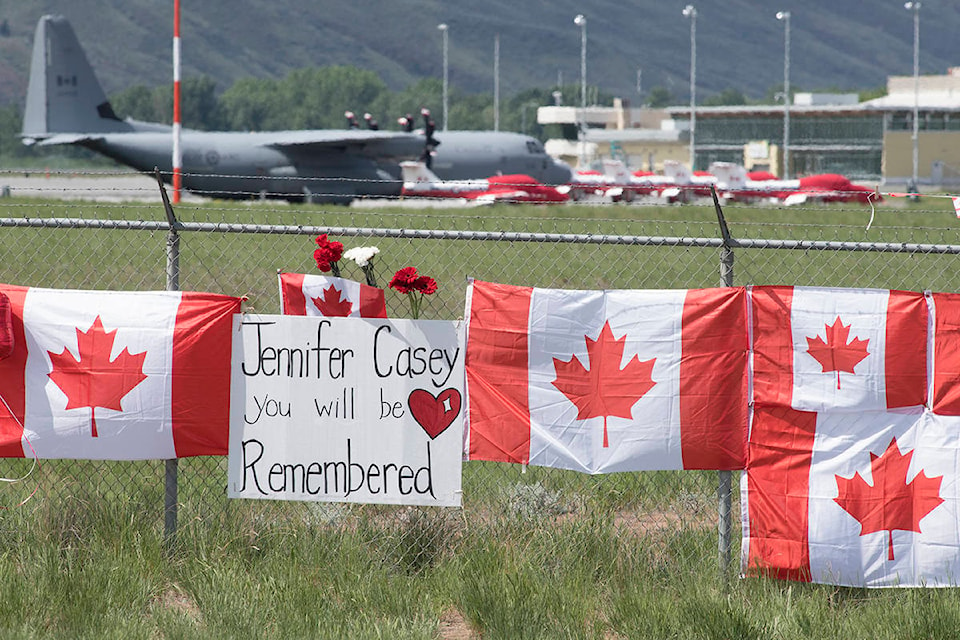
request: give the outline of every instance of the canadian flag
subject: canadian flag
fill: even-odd
[[[14,344],[12,313],[9,297],[4,293],[0,292],[0,360],[4,359],[12,355]]]
[[[948,293],[932,293],[930,297],[934,317],[933,374],[930,404],[931,410],[937,414],[951,416],[960,416],[960,294]]]
[[[926,400],[928,312],[926,301],[922,293],[869,289],[757,286],[751,288],[754,341],[754,400],[761,403],[770,403],[806,411],[848,411],[875,410],[922,405]]]
[[[281,301],[281,312],[285,315],[303,315],[312,316],[386,318],[385,297],[382,289],[354,281],[337,277],[278,272]]]
[[[960,506],[960,417],[937,415],[921,408],[854,413],[802,412],[782,407],[757,406],[752,419],[747,472],[742,476],[743,522],[742,564],[744,575],[769,575],[784,579],[866,587],[909,586],[960,586],[960,531],[956,515]]]
[[[541,289],[472,281],[468,287],[466,316],[469,320],[465,363],[469,406],[464,448],[465,459],[512,462],[570,469],[591,473],[663,469],[742,469],[745,461],[748,338],[745,289],[581,291]]]
[[[0,360],[0,457],[22,457],[129,460],[227,454],[228,442],[232,315],[239,312],[241,299],[221,295],[185,292],[128,292],[61,290],[0,285],[0,291],[9,297],[13,332],[13,349],[8,357]]]
[[[821,396],[818,411],[800,411],[790,405],[798,396],[795,376],[762,376],[757,372],[746,472],[741,481],[743,524],[742,566],[745,575],[770,575],[786,579],[866,587],[960,585],[960,532],[956,515],[960,507],[960,346],[960,296],[953,294],[922,294],[890,291],[887,296],[885,331],[872,335],[862,325],[846,337],[847,346],[855,339],[886,342],[876,346],[886,353],[880,372],[856,365],[853,372],[841,371],[840,382],[854,397],[831,393],[835,406]],[[781,353],[794,353],[786,339],[777,339],[761,326],[774,308],[784,309],[788,288],[753,288],[755,358],[777,352],[770,345],[782,344]],[[883,296],[883,291],[821,290],[824,323],[838,311],[836,302],[827,299]],[[856,376],[871,373],[875,377],[872,386],[854,384]],[[857,322],[846,307],[840,309],[843,324]],[[928,356],[933,375],[928,390],[926,372]]]

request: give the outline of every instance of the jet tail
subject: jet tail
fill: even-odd
[[[440,182],[440,178],[429,169],[423,161],[404,161],[400,163],[402,175],[402,180],[406,183]]]
[[[678,161],[668,159],[664,161],[664,174],[668,177],[672,178],[677,184],[684,185],[689,184],[692,180],[692,173],[687,167]]]
[[[743,189],[746,185],[748,176],[745,168],[741,165],[735,163],[725,162],[715,162],[710,165],[710,171],[717,179],[718,184],[724,188],[733,189]]]
[[[38,141],[59,133],[102,133],[132,131],[134,127],[116,116],[68,20],[60,15],[43,15],[36,26],[22,133],[25,141]]]
[[[623,162],[619,159],[603,158],[604,175],[620,184],[629,184],[631,180],[631,175]]]

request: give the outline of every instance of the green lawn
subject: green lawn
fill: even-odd
[[[733,568],[723,573],[718,557],[716,472],[664,472],[591,476],[554,470],[475,462],[464,464],[464,504],[462,510],[227,500],[225,459],[187,459],[180,462],[179,527],[175,544],[166,548],[163,537],[163,464],[158,462],[126,463],[46,461],[22,483],[2,485],[0,520],[0,637],[19,638],[624,638],[955,638],[960,621],[960,593],[956,590],[864,590],[738,578],[739,508],[734,495]],[[410,265],[438,280],[441,290],[428,300],[427,317],[454,318],[462,315],[466,277],[546,287],[677,288],[719,285],[719,247],[572,244],[550,237],[541,242],[335,236],[347,246],[378,245],[377,276],[383,285],[399,267]],[[180,220],[361,228],[718,238],[713,205],[673,207],[494,207],[462,211],[358,210],[341,208],[213,203],[178,207]],[[5,228],[0,233],[0,281],[50,287],[153,289],[165,287],[166,231]],[[858,206],[795,209],[724,207],[734,238],[960,244],[959,226],[948,199],[925,198],[919,202],[889,201],[880,206],[869,230],[870,209]],[[958,290],[956,257],[949,255],[756,249],[736,249],[734,282]],[[250,296],[249,305],[261,312],[277,311],[276,270],[314,272],[312,234],[243,234],[222,231],[181,233],[181,288]],[[158,205],[112,205],[4,199],[1,217],[163,220]],[[0,461],[0,476],[17,477],[27,472],[29,461]],[[406,299],[389,291],[388,312],[405,316]]]

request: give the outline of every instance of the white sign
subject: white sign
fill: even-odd
[[[245,314],[235,316],[232,362],[228,497],[238,498],[451,506],[460,506],[464,386],[464,352],[461,322],[412,320],[341,318]]]

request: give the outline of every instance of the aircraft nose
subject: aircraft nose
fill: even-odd
[[[551,159],[551,163],[546,170],[543,183],[553,185],[562,185],[571,182],[573,175],[573,170],[568,164],[560,160]]]

